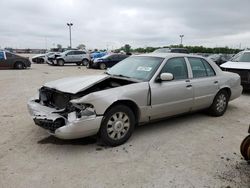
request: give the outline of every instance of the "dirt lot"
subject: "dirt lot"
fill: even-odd
[[[0,187],[6,188],[49,187],[136,187],[245,187],[250,187],[250,166],[241,157],[239,150],[240,143],[247,134],[247,129],[250,122],[250,93],[245,93],[238,99],[230,103],[227,113],[223,117],[217,118],[210,117],[202,113],[197,113],[167,120],[137,128],[132,137],[126,144],[115,148],[108,148],[99,146],[94,138],[90,138],[68,141],[63,141],[50,136],[42,129],[35,126],[26,109],[26,101],[36,93],[37,89],[45,82],[68,76],[75,76],[100,73],[103,71],[93,70],[88,70],[84,67],[71,66],[59,67],[54,67],[45,65],[34,65],[28,70],[1,70],[0,75],[0,126],[1,130],[0,143]]]

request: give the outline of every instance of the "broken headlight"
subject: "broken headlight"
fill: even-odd
[[[76,118],[83,118],[83,117],[95,115],[95,111],[93,105],[89,104],[84,104],[74,103],[70,103],[69,107],[68,108],[68,112],[73,114],[70,115],[70,116],[75,113]],[[68,116],[69,118],[69,113]]]

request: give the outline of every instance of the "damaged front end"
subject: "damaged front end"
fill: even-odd
[[[124,80],[105,76],[104,78],[94,84],[89,85],[84,88],[83,85],[83,79],[76,79],[57,81],[54,87],[52,84],[47,84],[50,86],[43,86],[39,91],[39,96],[36,97],[28,102],[28,108],[31,115],[36,125],[37,125],[47,130],[51,134],[59,138],[66,139],[71,139],[84,137],[94,135],[98,132],[101,125],[101,122],[103,117],[102,113],[97,114],[95,107],[91,104],[84,102],[79,102],[81,98],[89,94],[105,90],[127,85],[134,83],[133,81]],[[78,82],[79,87],[76,87],[72,81]],[[75,91],[71,93],[71,91]]]
[[[97,133],[101,124],[102,116],[97,116],[95,112],[94,107],[90,104],[74,104],[69,101],[78,97],[75,95],[64,93],[48,88],[43,87],[39,91],[39,97],[34,98],[28,102],[28,108],[31,115],[36,125],[37,125],[47,130],[51,134],[59,138],[66,139],[71,139],[84,137],[93,135]]]

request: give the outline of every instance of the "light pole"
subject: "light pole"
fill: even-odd
[[[70,41],[70,48],[72,48],[71,34],[71,28],[73,25],[73,23],[67,23],[68,28],[69,27]]]
[[[181,46],[182,44],[184,35],[180,35],[181,41]]]

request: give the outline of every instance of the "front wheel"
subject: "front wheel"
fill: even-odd
[[[135,125],[135,117],[132,111],[129,107],[122,105],[118,105],[113,107],[104,115],[100,130],[100,136],[102,141],[107,145],[112,146],[116,146],[120,145],[124,143],[129,139],[133,132]]]
[[[60,59],[57,61],[58,66],[59,65],[60,66],[64,66],[64,60]]]
[[[101,70],[107,69],[106,68],[106,64],[102,63],[101,63],[99,67]]]
[[[227,109],[229,98],[228,92],[226,90],[222,90],[218,92],[214,99],[213,103],[208,110],[209,113],[213,116],[214,116],[218,117],[223,115]]]
[[[241,153],[245,160],[250,160],[250,135],[246,137],[242,142],[240,148]]]

